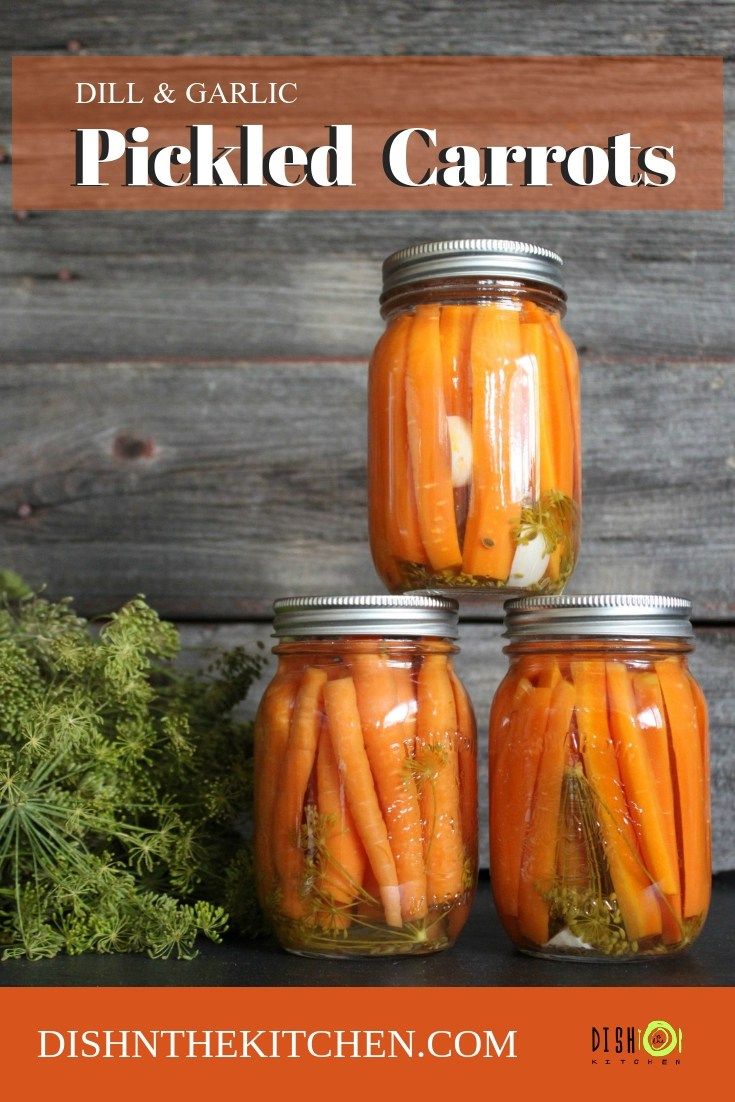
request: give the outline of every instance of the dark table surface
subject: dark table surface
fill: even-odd
[[[710,916],[696,944],[689,951],[675,957],[630,964],[577,964],[535,959],[513,951],[493,910],[487,879],[481,882],[473,914],[454,949],[425,957],[355,961],[316,960],[289,955],[268,942],[252,942],[230,937],[221,946],[203,942],[199,956],[191,961],[155,961],[138,955],[89,955],[31,962],[20,960],[0,964],[0,986],[502,986],[732,986],[735,982],[735,872],[715,877]]]

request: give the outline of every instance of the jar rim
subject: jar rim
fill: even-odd
[[[397,288],[429,279],[463,276],[481,276],[529,280],[563,291],[562,258],[556,253],[545,247],[522,241],[490,238],[467,238],[424,242],[400,249],[389,255],[383,263],[383,296]]]
[[[681,597],[659,594],[581,594],[577,595],[540,595],[515,598],[505,602],[505,636],[512,641],[536,639],[585,638],[663,639],[692,641],[694,634],[690,618],[692,607],[690,600]]]

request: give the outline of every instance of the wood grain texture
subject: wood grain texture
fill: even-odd
[[[735,789],[735,684],[731,675],[735,658],[735,629],[707,628],[698,630],[696,650],[691,660],[693,670],[709,700],[711,731],[711,754],[714,867],[716,871],[735,867],[735,824],[732,813],[732,794]],[[460,638],[461,652],[457,659],[457,667],[467,686],[475,707],[480,735],[480,776],[481,824],[487,824],[487,795],[486,772],[487,750],[487,720],[491,699],[508,666],[503,651],[502,627],[498,624],[464,623]],[[269,647],[272,643],[269,624],[187,625],[182,628],[185,661],[193,666],[206,661],[217,647],[230,647],[238,644],[253,647],[259,641]],[[274,660],[246,705],[246,714],[252,716],[261,692],[274,668]],[[486,868],[488,861],[487,832],[481,827],[481,863]]]
[[[317,0],[303,0],[299,4],[258,2],[254,0],[159,0],[153,6],[145,0],[86,0],[67,0],[62,4],[39,0],[13,5],[4,19],[0,44],[8,50],[49,52],[64,49],[71,38],[91,53],[236,53],[311,54],[428,53],[529,54],[568,53],[613,54],[665,53],[728,54],[734,37],[732,0],[708,0],[705,18],[700,4],[692,0],[621,0],[612,5],[601,0],[557,0],[525,0],[521,5],[515,0],[428,0],[418,6],[410,0],[343,0],[337,5],[325,5]]]
[[[273,597],[295,592],[372,592],[381,588],[371,566],[366,535],[365,470],[366,363],[360,361],[271,361],[224,363],[134,363],[6,367],[0,376],[0,538],[3,558],[36,584],[47,583],[52,594],[74,593],[86,612],[105,611],[138,590],[144,592],[164,615],[180,619],[242,619],[267,614]],[[583,553],[573,585],[576,591],[673,591],[692,596],[699,620],[722,620],[733,616],[732,504],[735,481],[735,442],[732,431],[735,364],[649,361],[587,361],[582,375],[585,491]],[[498,615],[497,605],[471,605],[475,615]]]
[[[565,260],[569,302],[568,327],[582,350],[594,357],[684,357],[691,360],[730,357],[735,346],[735,313],[731,310],[733,225],[730,213],[558,212],[465,214],[371,213],[352,214],[92,213],[30,214],[26,221],[0,220],[0,318],[3,359],[13,361],[124,357],[367,356],[379,332],[380,263],[389,252],[410,242],[438,238],[491,235],[535,241],[559,251]]]
[[[307,215],[203,214],[138,215],[36,214],[22,221],[0,221],[0,319],[3,357],[17,362],[117,355],[134,357],[366,356],[378,331],[379,263],[388,252],[412,241],[436,237],[490,235],[538,240],[566,256],[571,329],[579,344],[597,356],[730,357],[735,340],[735,316],[730,308],[732,217],[723,214],[490,213],[486,215],[418,214]],[[318,3],[187,2],[67,3],[30,0],[12,7],[0,30],[0,46],[18,52],[163,53],[386,54],[712,54],[733,57],[735,4],[731,1],[708,3],[705,19],[699,3],[585,0],[506,2],[435,0],[418,6],[410,0],[343,0],[338,9]],[[0,70],[0,119],[9,118],[9,65]],[[0,197],[9,197],[9,166],[0,164]],[[735,166],[735,142],[727,141],[728,168]],[[728,119],[733,117],[732,92],[727,88]]]

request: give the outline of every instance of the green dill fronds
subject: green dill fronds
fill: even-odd
[[[4,959],[22,956],[35,959],[63,952],[144,952],[157,957],[191,957],[199,934],[218,941],[228,922],[251,934],[259,931],[250,848],[234,824],[242,815],[252,784],[252,730],[232,713],[262,671],[264,660],[239,648],[219,658],[201,674],[183,673],[173,661],[179,650],[179,633],[137,596],[97,629],[76,615],[69,600],[53,602],[33,593],[16,575],[0,571],[0,953]]]

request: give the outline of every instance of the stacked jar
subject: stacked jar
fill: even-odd
[[[283,599],[275,603],[278,669],[264,696],[256,720],[255,858],[259,899],[282,945],[295,953],[332,956],[407,955],[433,952],[451,945],[467,919],[477,877],[477,779],[475,722],[469,698],[453,667],[458,611],[456,601],[440,597],[334,596]]]
[[[505,605],[510,668],[494,698],[490,724],[490,832],[492,885],[498,914],[511,940],[521,949],[539,956],[607,960],[627,960],[675,952],[691,944],[703,924],[710,898],[710,843],[707,710],[704,697],[686,662],[693,645],[689,602],[675,597],[616,595],[522,597]]]
[[[474,239],[420,244],[396,252],[384,262],[381,310],[386,326],[371,359],[369,378],[369,528],[374,567],[393,596],[291,598],[275,603],[278,670],[264,697],[256,721],[255,848],[259,898],[282,945],[293,952],[337,956],[428,953],[451,945],[468,916],[477,872],[475,727],[471,704],[452,666],[459,606],[449,596],[506,597],[511,671],[496,693],[490,731],[491,877],[498,911],[511,940],[522,950],[549,956],[623,959],[683,948],[696,936],[706,912],[709,887],[706,707],[685,665],[690,639],[688,604],[673,598],[559,597],[575,567],[580,540],[581,464],[579,369],[576,352],[562,325],[566,302],[558,255],[521,242]]]
[[[579,542],[581,483],[579,373],[576,352],[561,324],[566,298],[561,285],[561,260],[554,252],[531,245],[495,240],[441,242],[404,249],[386,260],[381,308],[387,325],[371,360],[369,387],[369,510],[371,547],[377,571],[391,591],[425,588],[493,592],[561,592],[575,565]]]

